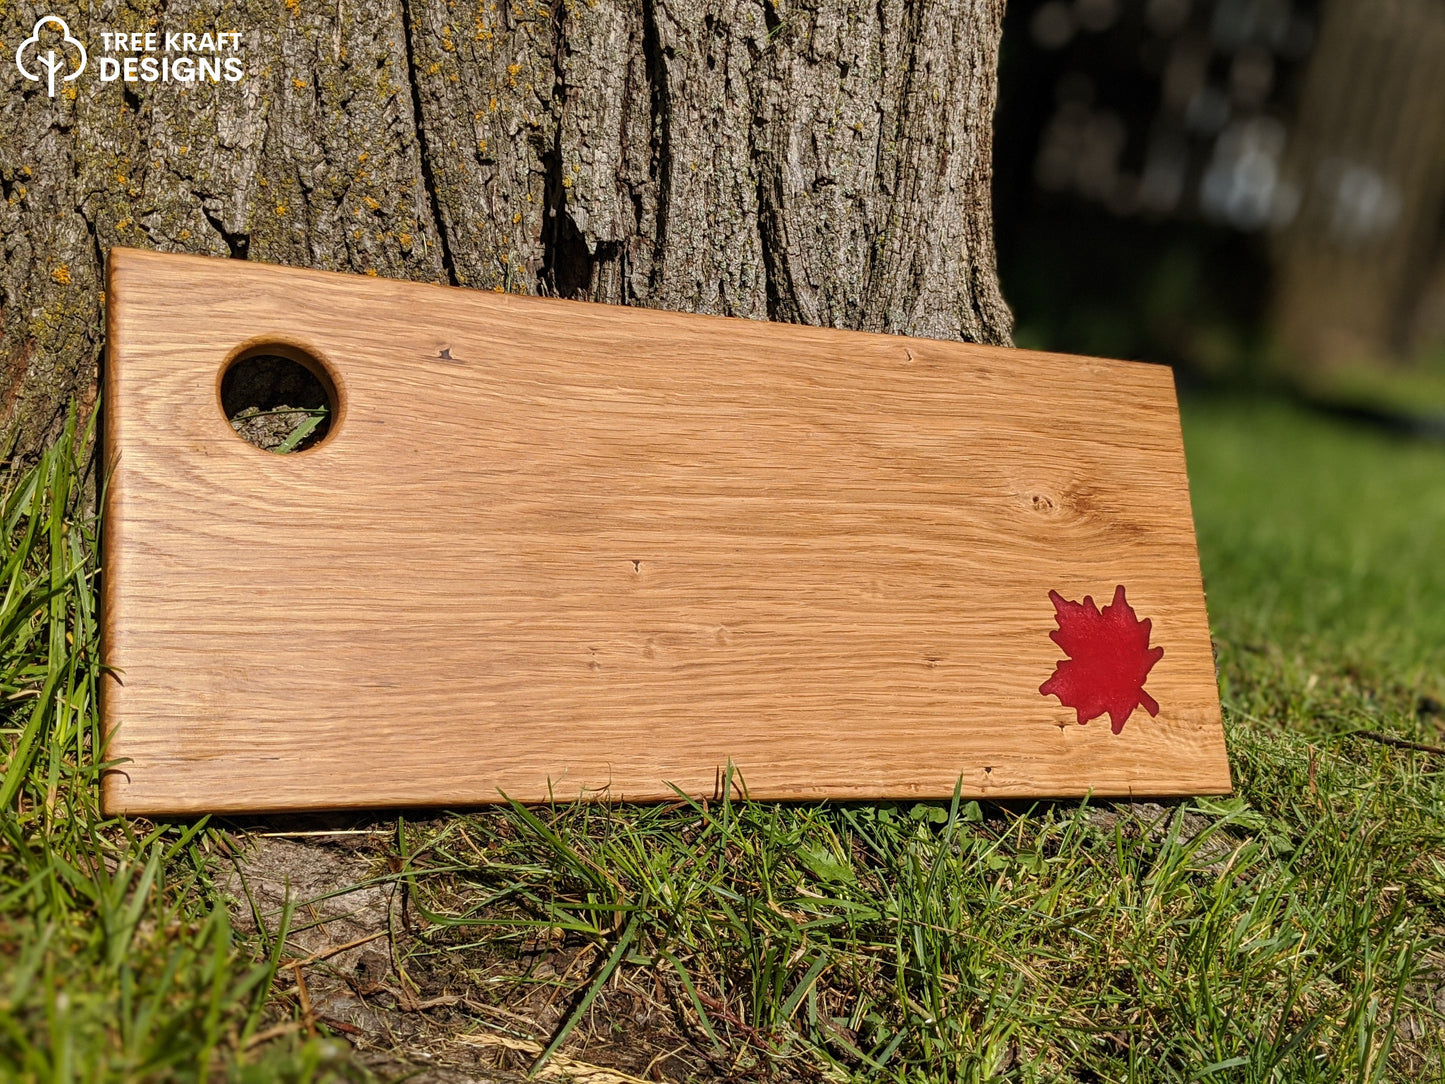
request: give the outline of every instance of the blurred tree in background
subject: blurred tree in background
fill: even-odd
[[[1440,235],[1445,196],[1445,4],[1431,0],[1013,0],[1004,31],[996,181],[1000,262],[1006,294],[1016,311],[1020,344],[1167,361],[1213,376],[1244,376],[1275,360],[1308,370],[1333,363],[1420,356],[1445,345],[1445,249]]]
[[[1438,0],[1333,0],[1325,9],[1318,41],[1304,82],[1286,166],[1298,193],[1297,210],[1272,247],[1276,279],[1274,315],[1282,342],[1299,357],[1326,362],[1390,356],[1413,357],[1445,346],[1445,252],[1441,231],[1445,192],[1445,5]]]

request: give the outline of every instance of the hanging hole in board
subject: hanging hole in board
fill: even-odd
[[[219,391],[221,409],[232,430],[242,439],[256,447],[278,454],[301,452],[320,445],[335,428],[340,402],[336,386],[325,365],[307,352],[288,344],[264,343],[247,348],[227,363],[222,374]]]

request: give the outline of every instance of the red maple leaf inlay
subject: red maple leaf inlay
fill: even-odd
[[[1064,706],[1074,708],[1080,725],[1106,713],[1110,716],[1113,734],[1119,734],[1135,707],[1141,705],[1154,717],[1160,705],[1143,689],[1148,673],[1163,655],[1163,647],[1149,648],[1151,620],[1139,620],[1125,598],[1125,587],[1118,585],[1112,603],[1100,610],[1089,595],[1080,603],[1066,600],[1055,590],[1048,594],[1055,608],[1058,628],[1049,635],[1070,658],[1060,661],[1051,677],[1039,688],[1043,696],[1055,695]]]

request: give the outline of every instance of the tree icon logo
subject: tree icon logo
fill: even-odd
[[[54,98],[56,91],[56,76],[58,71],[69,66],[64,46],[73,46],[79,55],[79,62],[61,81],[68,82],[78,78],[86,67],[87,53],[82,43],[72,35],[66,22],[56,15],[44,15],[36,22],[31,36],[23,41],[15,52],[16,67],[26,79],[39,82],[42,77],[26,68],[23,56],[30,47],[35,46],[35,60],[47,74],[49,97]],[[51,48],[42,55],[40,51],[40,37],[42,28],[49,23],[60,31],[62,37],[60,54]]]

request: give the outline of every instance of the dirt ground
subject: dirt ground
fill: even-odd
[[[251,825],[227,834],[235,847],[217,873],[239,936],[257,941],[258,952],[272,947],[287,896],[296,904],[273,991],[273,1032],[323,1029],[351,1044],[362,1062],[384,1079],[402,1076],[426,1084],[477,1084],[521,1080],[569,1012],[599,960],[590,946],[572,947],[545,938],[527,943],[520,954],[453,947],[431,939],[410,908],[405,887],[387,876],[401,867],[395,849],[395,827],[382,822],[335,823],[321,827],[308,821]],[[583,1021],[533,1079],[568,1079],[591,1084],[626,1084],[633,1081],[720,1079],[730,1075],[728,1066],[709,1064],[707,1050],[682,1033],[662,988],[641,988],[620,968]],[[532,992],[519,998],[517,978],[530,979]]]

